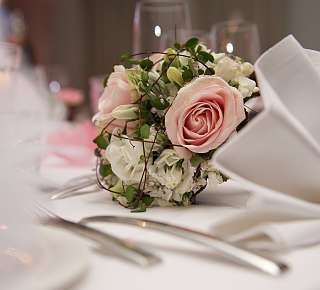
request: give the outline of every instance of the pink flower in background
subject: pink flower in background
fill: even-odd
[[[174,148],[181,157],[190,158],[192,153],[204,153],[216,148],[226,141],[229,136],[234,132],[236,128],[245,118],[245,114],[242,96],[238,90],[228,85],[224,80],[219,77],[211,76],[205,76],[196,79],[184,87],[180,89],[175,100],[166,115],[165,120],[166,130],[169,138],[173,144],[181,145],[182,147],[175,146]]]
[[[96,146],[92,141],[96,136],[96,130],[90,121],[85,121],[79,124],[73,125],[67,123],[60,129],[56,131],[51,133],[47,138],[48,151],[45,159],[45,163],[49,159],[53,157],[60,159],[60,165],[79,166],[83,166],[92,165],[94,160],[94,150]]]
[[[75,106],[79,105],[83,102],[84,98],[83,92],[80,90],[73,88],[62,88],[57,94],[57,98],[61,101],[67,105],[71,106]]]
[[[132,87],[128,79],[126,71],[124,66],[120,65],[116,65],[114,68],[114,72],[110,74],[109,79],[108,77],[107,85],[104,90],[102,95],[99,100],[98,109],[98,113],[94,116],[93,120],[99,123],[96,125],[99,127],[105,125],[113,119],[111,115],[112,112],[117,106],[129,104],[134,100],[134,92]],[[107,129],[110,133],[113,129],[118,127],[123,128],[126,122],[122,120],[114,120]],[[135,126],[132,122],[128,123],[128,128]]]

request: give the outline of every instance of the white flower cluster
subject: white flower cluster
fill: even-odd
[[[133,141],[126,138],[126,136],[120,134],[119,130],[114,130],[110,143],[104,153],[103,159],[109,163],[115,176],[125,185],[131,185],[138,186],[143,174],[145,166],[145,162],[147,162],[147,177],[144,190],[145,193],[154,198],[154,203],[163,206],[172,203],[184,203],[183,195],[190,192],[196,192],[206,186],[206,177],[213,174],[212,168],[204,164],[200,169],[201,171],[197,179],[195,176],[196,168],[192,166],[190,160],[181,159],[173,149],[163,149],[158,145],[151,146],[155,136],[155,130],[152,128],[149,139],[143,145],[141,141]],[[113,196],[122,204],[126,206],[126,199],[122,196],[117,194]],[[222,177],[213,175],[214,182],[221,183],[220,178]],[[110,185],[114,186],[117,182],[114,178],[108,180],[114,182]],[[152,154],[159,155],[154,161],[152,157]],[[144,156],[148,157],[150,153],[151,157],[146,161]]]
[[[196,64],[200,68],[204,70],[208,67],[212,68],[215,72],[215,75],[221,77],[227,82],[236,85],[238,89],[244,98],[250,97],[254,93],[258,92],[259,90],[255,81],[249,78],[254,72],[254,68],[252,64],[248,62],[243,62],[241,58],[237,57],[231,57],[224,53],[214,53],[203,44],[197,44],[196,51],[200,45],[201,46],[201,50],[211,54],[215,60],[213,62],[207,61],[204,65],[200,63]],[[179,54],[184,55],[178,57],[180,62],[182,66],[187,66],[191,55],[188,51],[183,51]],[[178,75],[178,70],[172,67],[170,73],[174,81],[179,84],[182,80],[181,81],[181,76]],[[161,67],[161,63],[153,69],[157,70]],[[165,52],[170,53],[170,50]]]
[[[173,149],[167,149],[163,150],[157,145],[152,148],[153,153],[161,153],[153,162],[151,157],[147,162],[147,169],[148,175],[145,186],[144,192],[154,198],[154,204],[162,206],[167,206],[172,203],[182,203],[184,194],[190,192],[196,192],[206,186],[208,174],[214,183],[222,183],[221,176],[208,165],[208,162],[204,162],[200,168],[201,172],[197,179],[195,175],[196,168],[191,165],[190,160],[181,159]],[[142,176],[145,166],[144,155],[148,156],[152,147],[152,142],[143,144],[139,141],[128,140],[125,136],[119,134],[120,132],[116,129],[113,133],[109,145],[104,153],[103,159],[110,163],[113,172],[124,185],[138,185]],[[127,202],[123,196],[117,194],[113,196],[122,204],[126,206]],[[148,141],[153,141],[155,136],[153,127]],[[118,182],[114,178],[104,181],[109,182],[114,185]]]

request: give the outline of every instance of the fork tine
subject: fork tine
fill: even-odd
[[[40,215],[40,220],[46,224],[57,226],[70,231],[95,242],[103,248],[106,248],[117,254],[121,257],[132,262],[141,266],[150,266],[158,263],[162,260],[159,257],[127,241],[85,225],[65,219],[54,213],[38,202],[35,202],[36,215]]]

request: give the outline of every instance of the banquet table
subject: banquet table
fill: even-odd
[[[106,224],[95,224],[96,227],[105,231],[136,242],[144,248],[161,256],[162,262],[149,268],[141,268],[108,254],[104,254],[94,249],[92,244],[85,240],[78,239],[90,247],[90,253],[88,270],[71,286],[64,289],[81,290],[114,289],[129,289],[133,290],[154,289],[180,289],[189,290],[198,288],[205,289],[247,289],[270,289],[311,290],[320,289],[320,279],[318,272],[320,265],[320,245],[296,250],[286,253],[276,254],[278,258],[289,264],[291,270],[279,277],[271,277],[241,266],[231,263],[207,249],[175,237],[122,225]],[[237,196],[241,191],[245,197],[247,193],[237,185],[230,186],[224,185],[224,192],[229,191],[231,204],[221,203],[212,192],[204,192],[200,198],[198,204],[187,208],[153,208],[144,213],[131,213],[111,200],[111,196],[106,192],[99,192],[50,202],[50,206],[55,212],[63,217],[77,221],[86,216],[99,215],[118,215],[140,217],[165,221],[209,232],[222,220],[240,212],[246,211],[246,207],[240,207],[232,204],[232,191],[237,191]],[[49,180],[62,184],[73,177],[90,172],[90,168],[84,167],[47,167],[42,170],[42,174]]]

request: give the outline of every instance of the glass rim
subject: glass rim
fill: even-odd
[[[249,29],[257,29],[257,25],[256,23],[245,20],[226,20],[228,21],[223,21],[215,23],[212,27],[211,29],[211,33],[213,33],[220,28],[229,29],[231,30],[236,28],[237,31],[241,31]]]
[[[147,6],[175,6],[179,5],[184,6],[189,6],[187,5],[189,4],[184,1],[172,1],[168,0],[164,1],[154,0],[153,1],[147,0],[141,0],[136,3],[136,6],[146,5]]]

